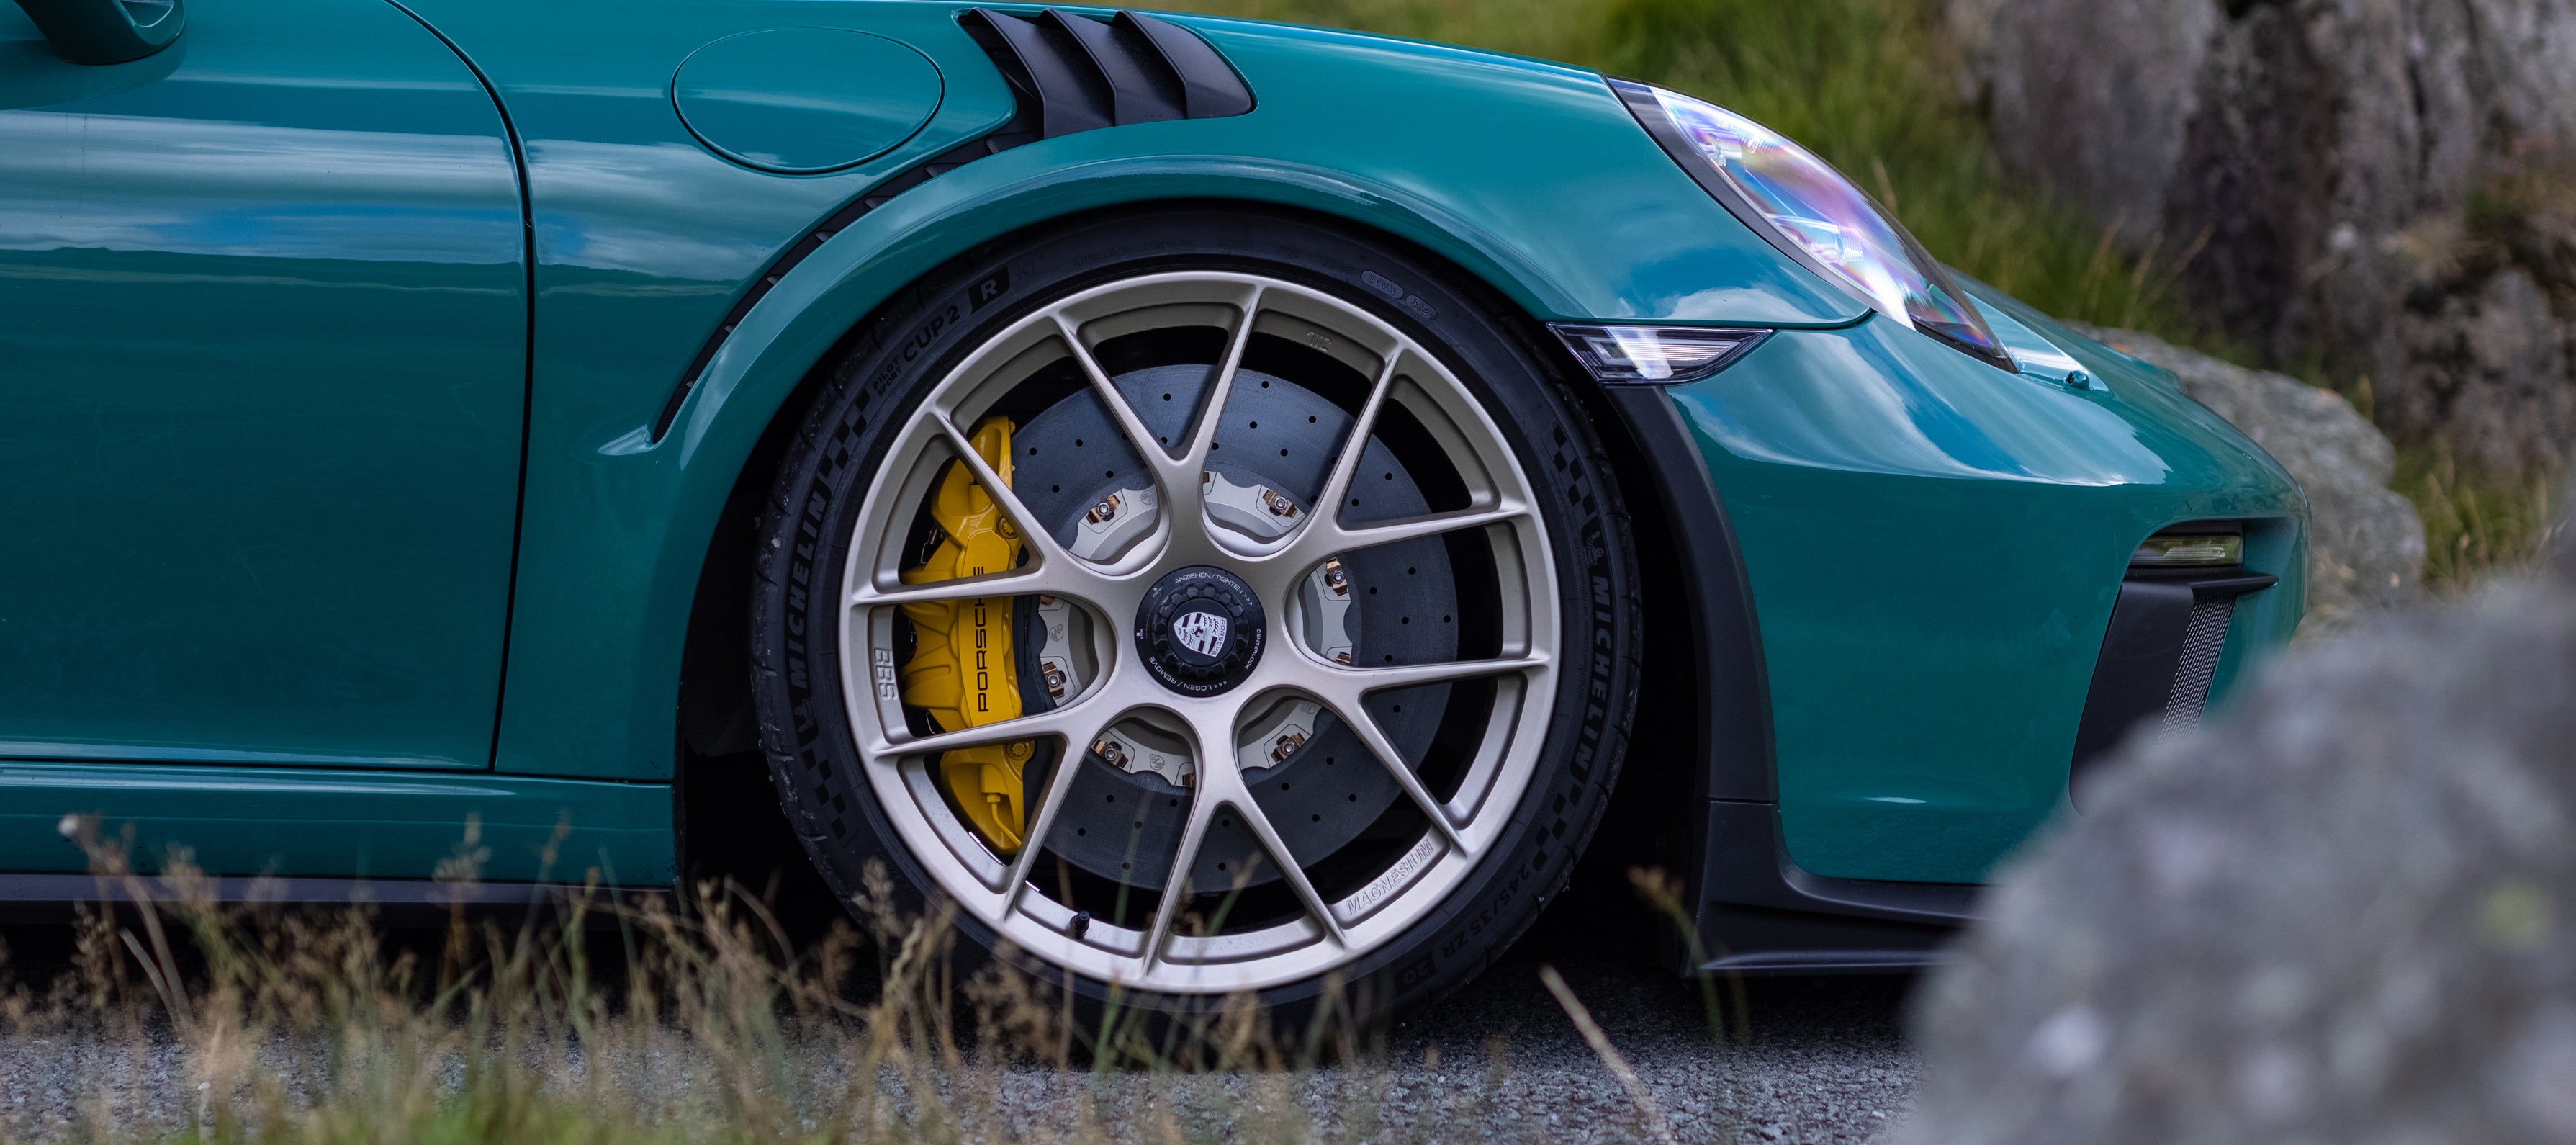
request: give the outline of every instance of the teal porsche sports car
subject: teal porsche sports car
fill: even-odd
[[[0,900],[30,910],[96,893],[59,823],[130,825],[139,862],[185,853],[229,894],[314,902],[524,901],[536,883],[666,888],[769,847],[800,851],[832,888],[949,903],[970,942],[1076,983],[1184,1004],[1238,991],[1293,1005],[1340,981],[1398,1008],[1459,984],[1513,940],[1560,887],[1613,800],[1657,862],[1684,875],[1708,958],[1727,971],[1831,971],[1917,965],[1970,911],[1976,886],[2115,742],[2185,728],[2300,617],[2306,502],[2276,463],[2152,369],[1943,268],[1850,181],[1794,143],[1716,105],[1569,66],[1339,32],[1134,11],[882,0],[20,0],[0,13]]]

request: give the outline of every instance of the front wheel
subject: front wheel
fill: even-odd
[[[1589,837],[1619,766],[1634,692],[1635,576],[1618,495],[1584,415],[1524,322],[1416,255],[1320,223],[1228,210],[1179,210],[1094,220],[962,260],[921,284],[852,339],[785,460],[765,532],[754,619],[756,696],[779,791],[816,864],[845,897],[878,860],[913,894],[952,901],[965,936],[1100,998],[1114,991],[1173,1009],[1248,990],[1268,1006],[1307,1002],[1338,981],[1355,1009],[1385,1014],[1463,982],[1528,925]]]

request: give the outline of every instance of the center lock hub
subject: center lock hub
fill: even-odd
[[[1139,654],[1150,672],[1162,685],[1180,694],[1195,697],[1217,696],[1241,684],[1261,658],[1266,636],[1265,614],[1255,594],[1241,579],[1223,569],[1195,565],[1169,573],[1151,586],[1138,610],[1135,637]]]

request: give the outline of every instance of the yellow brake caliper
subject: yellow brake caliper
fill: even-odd
[[[1022,714],[1013,639],[1013,597],[998,596],[956,601],[910,603],[900,606],[917,631],[916,649],[901,671],[901,700],[925,710],[942,731],[958,731],[1016,718]],[[901,574],[905,584],[922,584],[1017,568],[1020,551],[1018,531],[962,463],[945,473],[933,497],[932,516],[945,535],[925,560]],[[949,750],[940,757],[940,777],[958,807],[1003,856],[1020,850],[1026,825],[1022,770],[1034,751],[1034,740]],[[1012,479],[1010,420],[996,417],[977,425],[969,441],[1008,487]]]

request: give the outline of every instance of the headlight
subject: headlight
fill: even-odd
[[[1613,80],[1614,87],[1658,142],[1726,207],[1800,261],[1854,288],[1880,311],[1997,367],[2014,371],[2012,359],[1942,267],[1898,224],[1847,178],[1803,147],[1744,117],[1704,101],[1646,85]]]

